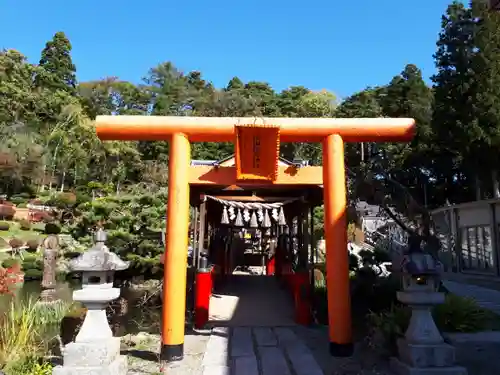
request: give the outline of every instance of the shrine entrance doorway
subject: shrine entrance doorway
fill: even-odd
[[[278,158],[278,166],[289,173],[300,174],[293,185],[238,182],[238,186],[228,186],[216,183],[220,172],[229,168],[235,168],[235,155],[219,161],[193,160],[191,165],[190,194],[191,198],[194,256],[191,266],[205,274],[205,257],[213,267],[214,294],[209,304],[199,300],[200,320],[195,316],[195,327],[201,327],[205,324],[236,326],[240,325],[283,326],[298,324],[308,324],[312,321],[311,308],[313,278],[312,259],[314,245],[313,230],[313,208],[322,205],[323,193],[321,185],[321,167],[311,167],[304,161],[291,162],[283,158]],[[309,174],[307,181],[299,178],[305,173]],[[207,288],[195,288],[201,295]],[[310,179],[316,173],[316,181]],[[211,320],[206,313],[209,309]],[[201,276],[200,285],[205,279]]]

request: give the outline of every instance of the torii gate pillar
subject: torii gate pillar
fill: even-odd
[[[342,138],[337,134],[327,136],[323,143],[324,230],[326,250],[326,275],[329,325],[330,353],[335,356],[351,356],[353,351],[351,320],[350,290],[349,275],[349,256],[347,248],[347,220],[346,216],[347,202],[344,156],[344,143]]]
[[[182,360],[183,356],[186,298],[186,283],[187,255],[189,228],[189,176],[188,171],[190,166],[191,152],[189,139],[184,133],[174,133],[171,138],[169,154],[167,222],[164,269],[162,323],[160,361],[167,362]]]

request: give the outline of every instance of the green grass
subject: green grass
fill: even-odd
[[[9,221],[10,229],[7,231],[0,231],[0,238],[7,242],[12,238],[15,237],[25,241],[42,237],[42,239],[46,235],[42,233],[46,225],[42,223],[33,223],[31,230],[22,230],[19,223],[14,221]],[[0,241],[0,247],[3,245],[2,241]]]
[[[47,346],[50,338],[45,336],[44,328],[45,330],[49,324],[59,324],[72,305],[68,302],[58,302],[54,304],[39,304],[36,299],[32,298],[24,301],[13,300],[9,303],[8,308],[0,314],[0,368],[7,374],[17,375],[26,374],[51,374],[50,366],[46,365],[41,367],[37,365],[37,359],[42,357],[47,351]]]

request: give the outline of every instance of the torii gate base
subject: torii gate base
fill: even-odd
[[[371,142],[410,141],[414,133],[414,121],[410,119],[390,119],[386,118],[364,119],[241,118],[162,117],[152,116],[97,116],[97,134],[103,140],[170,140],[169,179],[167,215],[167,234],[164,279],[161,361],[177,361],[183,358],[185,319],[185,299],[189,214],[190,152],[190,142],[211,142],[234,141],[236,145],[236,164],[234,180],[241,184],[272,184],[279,181],[280,175],[277,160],[280,142],[322,142],[323,149],[324,223],[326,246],[327,291],[329,323],[330,353],[335,356],[350,356],[353,351],[349,281],[346,217],[346,188],[344,158],[344,141],[357,142]],[[242,131],[242,124],[253,124]],[[271,145],[272,140],[276,146],[275,154]],[[273,161],[276,168],[270,168]],[[247,153],[239,152],[246,149]]]

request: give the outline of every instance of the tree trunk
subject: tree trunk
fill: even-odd
[[[478,175],[476,173],[475,178],[475,191],[476,199],[477,201],[481,200],[482,196],[481,191],[480,179]]]
[[[64,192],[65,183],[66,171],[64,170],[61,177],[61,184],[60,191],[61,193]]]
[[[492,170],[491,175],[492,180],[493,196],[495,198],[500,198],[500,186],[498,178],[498,171],[496,170]]]
[[[44,192],[45,188],[45,181],[46,175],[47,165],[45,162],[43,165],[42,176],[42,178],[41,185],[39,189],[40,192]]]
[[[55,176],[56,168],[57,162],[56,164],[57,159],[57,155],[60,143],[60,141],[59,141],[55,148],[52,163],[52,170],[51,177],[49,185],[49,191],[52,191],[52,184]]]

